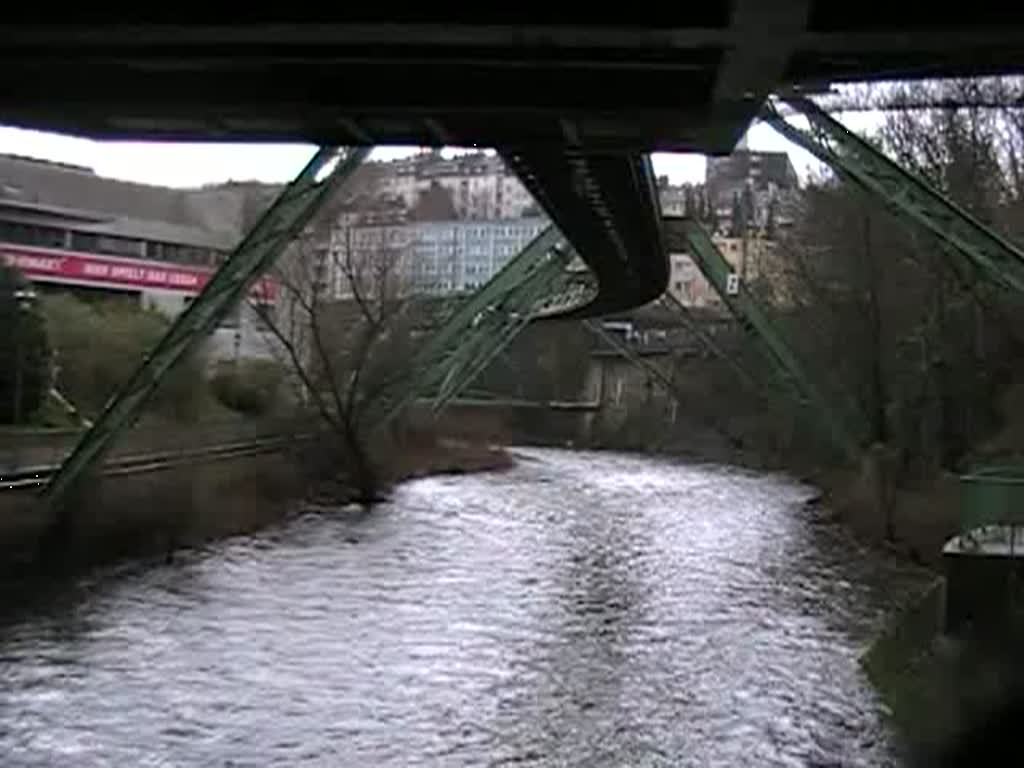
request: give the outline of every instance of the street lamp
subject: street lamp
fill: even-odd
[[[14,397],[12,417],[13,425],[21,424],[21,412],[23,381],[23,339],[22,318],[31,308],[37,295],[32,289],[19,289],[14,292],[14,297],[18,307],[17,322],[15,329],[15,368]]]

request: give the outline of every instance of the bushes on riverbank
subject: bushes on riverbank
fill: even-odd
[[[272,360],[247,359],[238,361],[225,361],[217,364],[209,382],[212,393],[223,406],[246,416],[257,416],[266,414],[273,408],[278,399],[283,379],[283,372],[280,366]]]
[[[298,448],[298,464],[306,478],[309,498],[320,505],[330,506],[351,502],[370,502],[383,500],[396,485],[407,480],[436,474],[457,474],[508,469],[516,463],[506,449],[481,435],[469,434],[457,429],[448,429],[442,422],[429,425],[408,426],[376,437],[368,447],[373,463],[372,471],[376,480],[375,494],[369,499],[355,480],[344,445],[339,445],[332,430],[323,430],[312,440]]]
[[[94,417],[125,382],[166,330],[170,322],[160,313],[139,308],[133,297],[132,301],[109,300],[92,303],[64,294],[44,297],[41,302],[47,328],[55,351],[56,387],[84,416]],[[206,396],[201,359],[196,355],[177,364],[160,384],[150,403],[150,411],[176,420],[187,421],[196,419],[201,414]]]

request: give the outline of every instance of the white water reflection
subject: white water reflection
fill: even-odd
[[[782,477],[623,455],[532,450],[510,473],[419,480],[401,488],[393,501],[359,522],[310,515],[263,535],[230,540],[163,566],[131,568],[82,582],[60,605],[24,619],[0,636],[0,765],[87,766],[117,765],[530,766],[879,766],[895,759],[875,696],[856,665],[856,656],[887,609],[921,583],[919,574],[865,552],[835,527],[817,523],[802,503],[813,491]]]

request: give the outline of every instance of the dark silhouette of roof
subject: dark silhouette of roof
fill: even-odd
[[[219,247],[235,242],[271,203],[282,186],[255,182],[231,182],[194,189],[179,189],[131,182],[99,176],[90,168],[7,154],[0,154],[0,202],[9,207],[44,215],[62,217],[69,222],[76,218],[96,223],[92,230],[140,236],[147,232],[155,239],[188,243],[217,243]]]
[[[717,194],[720,188],[731,188],[731,185],[741,184],[749,180],[757,187],[770,182],[783,189],[792,189],[798,186],[798,177],[787,152],[757,151],[740,149],[725,157],[709,158],[707,166],[707,183],[713,194]]]

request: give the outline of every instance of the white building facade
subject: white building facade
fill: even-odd
[[[405,264],[408,285],[413,292],[428,295],[443,295],[449,293],[471,292],[484,284],[513,258],[533,239],[548,226],[549,221],[540,217],[498,219],[486,221],[460,220],[416,223],[410,226],[409,252]]]
[[[482,221],[454,220],[383,224],[360,224],[335,230],[332,236],[330,250],[319,257],[325,265],[323,289],[334,298],[352,297],[351,271],[344,268],[346,257],[371,272],[374,264],[382,266],[375,274],[388,274],[402,293],[434,296],[474,291],[485,283],[550,224],[542,216]]]

